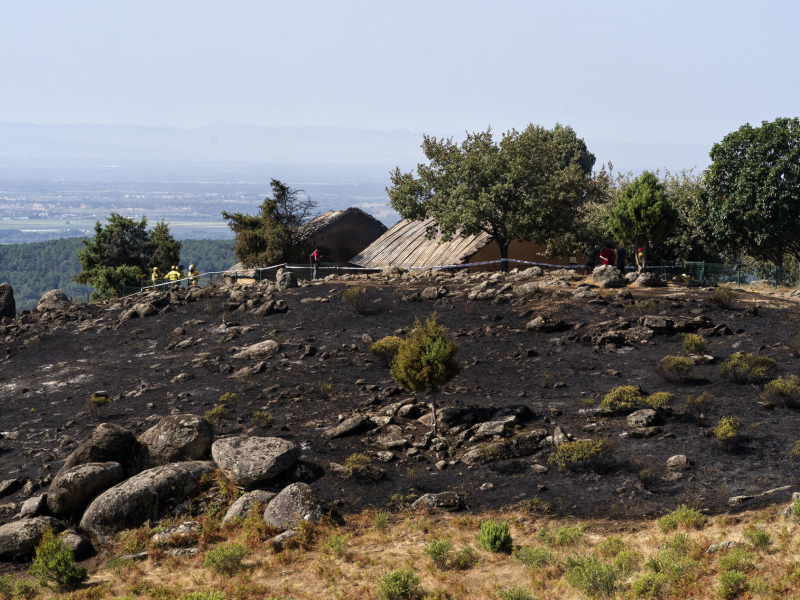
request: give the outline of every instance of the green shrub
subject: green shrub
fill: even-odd
[[[730,356],[719,366],[718,373],[721,377],[732,382],[742,384],[763,383],[777,374],[778,366],[776,362],[772,359],[767,357],[762,357],[748,353],[737,353]]]
[[[81,586],[88,578],[87,569],[76,566],[72,549],[67,546],[49,526],[45,531],[35,551],[35,557],[27,572],[37,577],[41,587],[48,587],[52,583],[65,590],[74,590]]]
[[[244,545],[237,543],[221,544],[208,552],[206,555],[204,566],[217,573],[225,575],[230,575],[242,569],[242,561],[251,553]]]
[[[237,401],[237,394],[232,392],[227,392],[222,394],[219,399],[219,403],[223,405],[235,404]]]
[[[276,420],[274,416],[267,412],[263,411],[255,411],[252,415],[250,421],[251,426],[257,430],[263,432],[272,427]]]
[[[797,440],[788,454],[791,459],[795,460],[800,460],[800,440]]]
[[[675,399],[675,395],[668,392],[656,392],[640,400],[642,405],[655,410],[659,410],[669,404],[673,400]]]
[[[685,505],[680,505],[678,508],[658,519],[657,523],[660,530],[665,533],[680,528],[688,530],[697,529],[701,529],[707,521],[707,517],[695,509]]]
[[[412,600],[416,598],[420,595],[420,580],[411,569],[398,569],[390,572],[383,576],[381,580],[377,591],[378,597],[382,600]]]
[[[88,404],[89,410],[95,420],[99,419],[103,408],[111,404],[113,400],[107,396],[96,396],[94,395],[89,399]]]
[[[551,532],[548,527],[544,527],[537,532],[537,539],[549,546],[567,546],[575,544],[583,537],[585,529],[585,525],[579,524],[574,526],[564,525],[557,528],[555,532]]]
[[[319,381],[316,387],[318,392],[320,396],[323,400],[328,400],[333,393],[334,388],[332,384],[324,381]]]
[[[761,400],[772,404],[776,404],[785,407],[796,407],[800,406],[800,378],[795,375],[791,375],[788,377],[780,377],[769,382],[765,386],[764,391],[760,396]]]
[[[29,600],[36,597],[38,594],[37,588],[31,583],[23,579],[20,579],[16,581],[14,589],[14,600]]]
[[[561,469],[573,471],[589,471],[601,473],[610,469],[614,463],[613,445],[610,441],[603,439],[594,439],[590,440],[580,440],[564,443],[557,447],[548,460],[551,464],[555,464]]]
[[[346,553],[349,540],[351,536],[348,534],[342,534],[332,533],[322,548],[327,552],[338,558],[342,558]]]
[[[613,558],[625,550],[625,542],[617,536],[612,535],[603,540],[597,547],[598,550],[601,556],[606,559]]]
[[[739,431],[742,425],[742,421],[738,417],[732,416],[722,417],[715,426],[712,431],[713,435],[719,442],[725,446],[733,446],[738,440]]]
[[[392,377],[399,386],[416,391],[434,391],[455,377],[460,371],[461,367],[456,357],[459,351],[459,346],[450,340],[446,328],[438,324],[434,315],[423,324],[419,320],[415,321],[414,329],[410,335],[399,347],[391,368]]]
[[[230,415],[226,407],[222,405],[215,405],[214,407],[206,412],[204,416],[206,420],[207,420],[213,424],[219,424],[221,421],[226,420],[230,417]]]
[[[747,575],[741,571],[735,570],[725,572],[720,576],[719,585],[716,592],[717,596],[724,599],[734,598],[745,592],[747,588]]]
[[[220,591],[210,590],[212,591],[197,591],[186,594],[180,598],[182,600],[225,600],[226,597],[224,593]]]
[[[656,310],[658,306],[658,301],[636,301],[625,309],[630,312],[639,317],[647,316]]]
[[[0,578],[0,600],[11,600],[13,596],[14,590],[14,581],[10,576],[6,575],[2,575]]]
[[[612,559],[612,564],[623,577],[628,577],[638,568],[642,561],[643,556],[639,551],[624,550]]]
[[[515,558],[524,564],[529,570],[534,571],[549,565],[553,562],[553,557],[551,552],[546,549],[527,546],[514,553]]]
[[[765,550],[773,544],[770,534],[763,529],[752,527],[748,527],[743,531],[743,535],[746,540],[748,540],[753,547],[758,550]]]
[[[689,376],[694,366],[691,360],[685,357],[679,356],[664,356],[658,363],[656,369],[657,373],[665,380],[672,383],[681,383]]]
[[[682,347],[684,352],[691,355],[701,355],[705,353],[707,348],[707,340],[701,335],[689,333],[683,336]]]
[[[565,561],[566,575],[565,579],[568,584],[582,591],[590,597],[609,597],[615,592],[618,576],[616,569],[594,556],[579,556],[575,555],[567,557]]]
[[[344,462],[345,473],[347,477],[355,477],[362,476],[366,474],[371,463],[371,458],[363,453],[353,453],[346,458]]]
[[[375,518],[375,528],[379,531],[384,532],[388,527],[389,513],[381,510],[376,513]]]
[[[732,550],[726,555],[720,557],[717,562],[720,571],[730,571],[735,570],[743,572],[751,571],[755,566],[754,562],[755,558],[754,555],[740,548],[737,548]]]
[[[792,503],[791,508],[792,506],[792,512],[795,517],[800,517],[800,497],[799,497]]]
[[[362,286],[350,286],[341,294],[341,303],[348,307],[354,312],[362,315],[366,313],[368,304],[369,294],[366,288]]]
[[[663,590],[670,582],[668,575],[662,572],[649,572],[642,575],[633,581],[631,588],[636,597],[654,598],[658,598],[662,597]]]
[[[728,309],[732,307],[733,301],[736,295],[734,291],[728,288],[722,287],[718,287],[706,299],[707,303],[720,308]]]
[[[530,591],[523,587],[519,586],[514,586],[498,590],[497,595],[498,600],[536,600],[536,598]]]
[[[376,357],[386,368],[390,368],[393,361],[403,341],[402,339],[396,336],[387,336],[373,343],[370,347],[370,353]]]
[[[466,570],[470,568],[479,561],[478,556],[474,549],[469,546],[465,546],[453,555],[451,561],[452,567],[458,570]]]
[[[687,415],[694,421],[699,424],[704,424],[707,418],[708,414],[715,402],[715,397],[707,392],[704,392],[698,395],[691,395],[687,397],[685,404],[685,410]]]
[[[643,395],[640,389],[634,386],[618,386],[606,394],[603,398],[601,404],[602,409],[618,412],[624,412],[629,411],[640,405]]]
[[[509,526],[508,522],[504,522],[500,523],[493,520],[488,520],[480,524],[480,533],[478,537],[478,542],[481,547],[491,552],[510,552],[512,548],[512,539],[509,533]]]
[[[438,569],[443,569],[447,568],[452,552],[453,547],[451,542],[446,539],[439,539],[432,542],[424,548],[424,553]]]

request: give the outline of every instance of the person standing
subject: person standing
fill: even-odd
[[[608,245],[606,245],[600,254],[603,266],[609,265],[613,265],[614,254]]]
[[[616,252],[616,267],[624,274],[625,265],[626,261],[626,251],[623,245],[624,244],[620,244]]]
[[[194,264],[190,264],[188,273],[190,278],[189,279],[189,286],[195,286],[199,284],[199,278],[200,274],[195,267]]]
[[[585,275],[591,274],[596,265],[597,251],[594,245],[591,242],[584,252],[585,260]]]
[[[638,269],[641,273],[644,267],[644,259],[643,250],[640,246],[640,248],[638,248],[638,255],[637,253],[638,265],[639,265]]]
[[[321,256],[322,256],[317,247],[315,247],[314,251],[310,254],[310,259],[312,267],[312,280],[316,280],[318,271],[318,268]]]

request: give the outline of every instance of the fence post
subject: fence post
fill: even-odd
[[[701,280],[705,280],[705,262],[704,260],[701,264]]]
[[[779,268],[776,264],[775,269],[775,283],[774,288],[777,289],[778,285],[778,270]]]
[[[741,271],[741,265],[739,264],[737,264],[737,287],[741,287],[740,275]]]

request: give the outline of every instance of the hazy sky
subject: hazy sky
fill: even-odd
[[[529,122],[550,126],[557,122],[571,124],[582,137],[617,141],[712,143],[744,123],[800,114],[800,2],[670,1],[422,1],[201,1],[0,1],[0,120],[39,123],[97,123],[196,127],[218,120],[267,125],[326,125],[436,132],[521,128]]]

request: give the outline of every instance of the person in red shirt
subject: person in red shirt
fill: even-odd
[[[312,268],[312,280],[316,280],[317,276],[318,267],[321,256],[321,254],[316,246],[314,250],[310,256]]]
[[[614,256],[613,252],[608,245],[606,245],[600,255],[603,265],[613,265]]]

